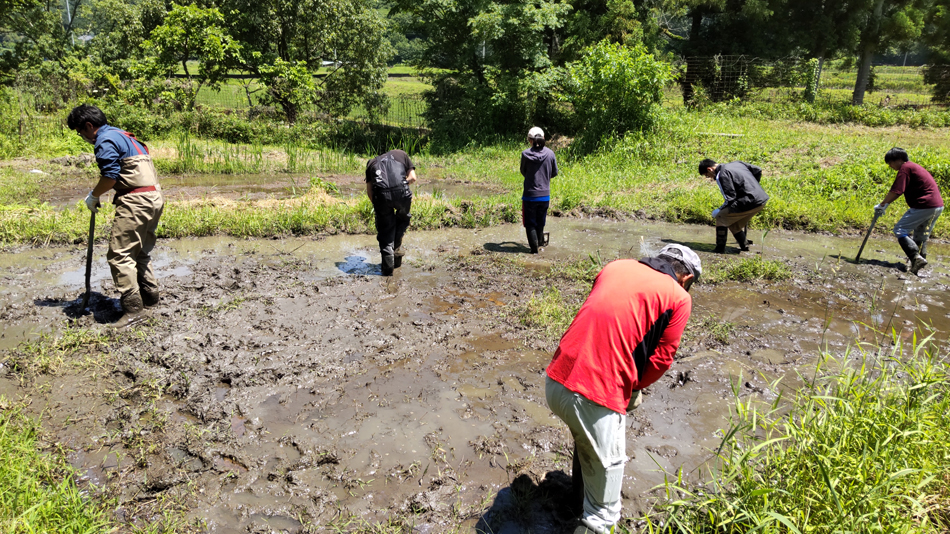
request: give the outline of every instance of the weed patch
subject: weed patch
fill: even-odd
[[[758,255],[750,257],[743,257],[737,260],[717,263],[710,263],[703,274],[700,283],[713,284],[729,281],[748,282],[759,280],[772,281],[778,281],[790,279],[792,272],[784,262],[776,260],[767,260]]]
[[[946,528],[946,482],[950,452],[950,381],[946,362],[928,350],[929,339],[915,345],[911,354],[902,354],[899,349],[864,354],[858,365],[822,377],[822,365],[835,362],[826,354],[815,371],[816,379],[806,378],[806,385],[788,402],[780,396],[767,405],[758,397],[741,398],[739,386],[735,386],[735,412],[718,452],[718,465],[710,472],[711,482],[701,487],[685,488],[680,477],[665,486],[668,499],[662,525],[650,517],[650,532],[678,533],[813,532],[943,532]],[[778,392],[779,384],[772,382],[770,389]]]
[[[11,407],[4,399],[0,399],[0,463],[0,530],[13,534],[40,532],[55,532],[67,534],[106,532],[108,525],[104,510],[100,505],[89,502],[73,481],[71,472],[64,457],[60,453],[44,454],[39,452],[37,443],[40,432],[39,422],[23,415],[19,409]]]
[[[22,376],[30,376],[40,374],[58,375],[68,368],[90,369],[100,365],[98,357],[106,349],[108,337],[98,330],[66,326],[57,335],[45,334],[37,339],[24,342],[12,353],[8,360],[14,372]]]

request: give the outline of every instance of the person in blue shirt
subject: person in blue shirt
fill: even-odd
[[[160,290],[150,262],[150,254],[156,242],[156,229],[163,210],[164,202],[154,166],[146,146],[131,134],[108,124],[105,114],[97,107],[84,104],[73,109],[67,117],[67,126],[78,133],[84,140],[93,145],[97,164],[101,174],[99,181],[85,199],[86,206],[94,213],[98,210],[100,196],[114,189],[115,214],[107,259],[116,287],[119,292],[122,309],[128,315],[138,314],[145,308],[159,304]]]
[[[545,146],[545,139],[543,130],[538,127],[533,127],[529,130],[527,138],[530,147],[522,152],[521,156],[520,171],[524,178],[524,185],[522,201],[522,215],[529,245],[532,254],[538,254],[539,246],[547,246],[547,241],[544,235],[544,229],[546,217],[550,202],[550,182],[552,178],[558,175],[557,160],[553,151]]]

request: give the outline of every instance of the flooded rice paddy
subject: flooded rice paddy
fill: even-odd
[[[4,359],[0,394],[29,402],[29,412],[43,416],[51,446],[63,446],[85,485],[93,483],[119,498],[118,521],[155,522],[158,503],[167,502],[212,533],[346,531],[360,524],[398,521],[420,532],[571,532],[574,524],[565,504],[570,471],[570,435],[545,406],[542,375],[558,340],[521,324],[516,310],[554,285],[565,298],[587,289],[549,276],[554,265],[581,257],[643,257],[674,241],[695,247],[706,264],[739,257],[712,255],[713,229],[709,227],[551,218],[551,244],[538,256],[529,256],[521,227],[511,225],[479,230],[409,231],[406,260],[393,278],[381,278],[375,239],[371,235],[269,240],[193,239],[159,241],[154,259],[165,297],[143,326],[114,330],[118,304],[105,261],[105,243],[96,246],[91,314],[76,314],[75,302],[82,297],[85,246],[16,250],[0,255],[0,358]],[[857,342],[887,343],[892,329],[901,340],[935,330],[943,340],[950,327],[946,244],[930,244],[930,265],[920,278],[905,272],[898,245],[891,239],[871,239],[858,266],[852,262],[860,239],[777,232],[753,232],[753,253],[787,262],[794,276],[785,282],[729,282],[693,286],[694,311],[674,367],[646,392],[645,403],[629,418],[623,516],[647,512],[659,496],[653,489],[678,468],[695,481],[721,439],[737,383],[740,394],[774,398],[771,380],[784,377],[778,388],[794,388],[811,375],[820,349],[860,359]],[[70,350],[51,372],[30,368],[25,342],[81,327],[103,332],[103,340]],[[732,327],[725,337],[714,333],[723,323]]]

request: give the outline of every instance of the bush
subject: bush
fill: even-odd
[[[570,77],[567,84],[565,97],[572,104],[580,124],[586,125],[582,138],[589,147],[607,135],[611,137],[631,131],[650,129],[655,124],[663,88],[672,78],[671,66],[656,59],[641,44],[631,48],[603,41],[586,50],[581,60],[569,66]]]

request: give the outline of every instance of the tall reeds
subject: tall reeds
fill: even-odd
[[[688,486],[680,476],[663,486],[669,500],[659,516],[650,518],[648,531],[680,534],[695,533],[900,533],[946,532],[950,522],[950,377],[946,360],[937,353],[933,338],[915,339],[906,353],[901,338],[894,336],[892,349],[857,347],[837,360],[825,353],[812,373],[802,377],[805,387],[787,397],[779,395],[770,403],[759,397],[742,395],[737,384],[734,389],[736,408],[706,485]],[[769,389],[777,393],[782,386],[774,381]]]
[[[302,140],[286,142],[279,147],[269,147],[260,143],[250,144],[236,144],[198,139],[186,132],[179,132],[169,147],[160,142],[155,144],[154,158],[159,171],[166,174],[252,174],[321,172],[328,173],[359,172],[363,159],[352,153],[331,148],[314,149]]]

